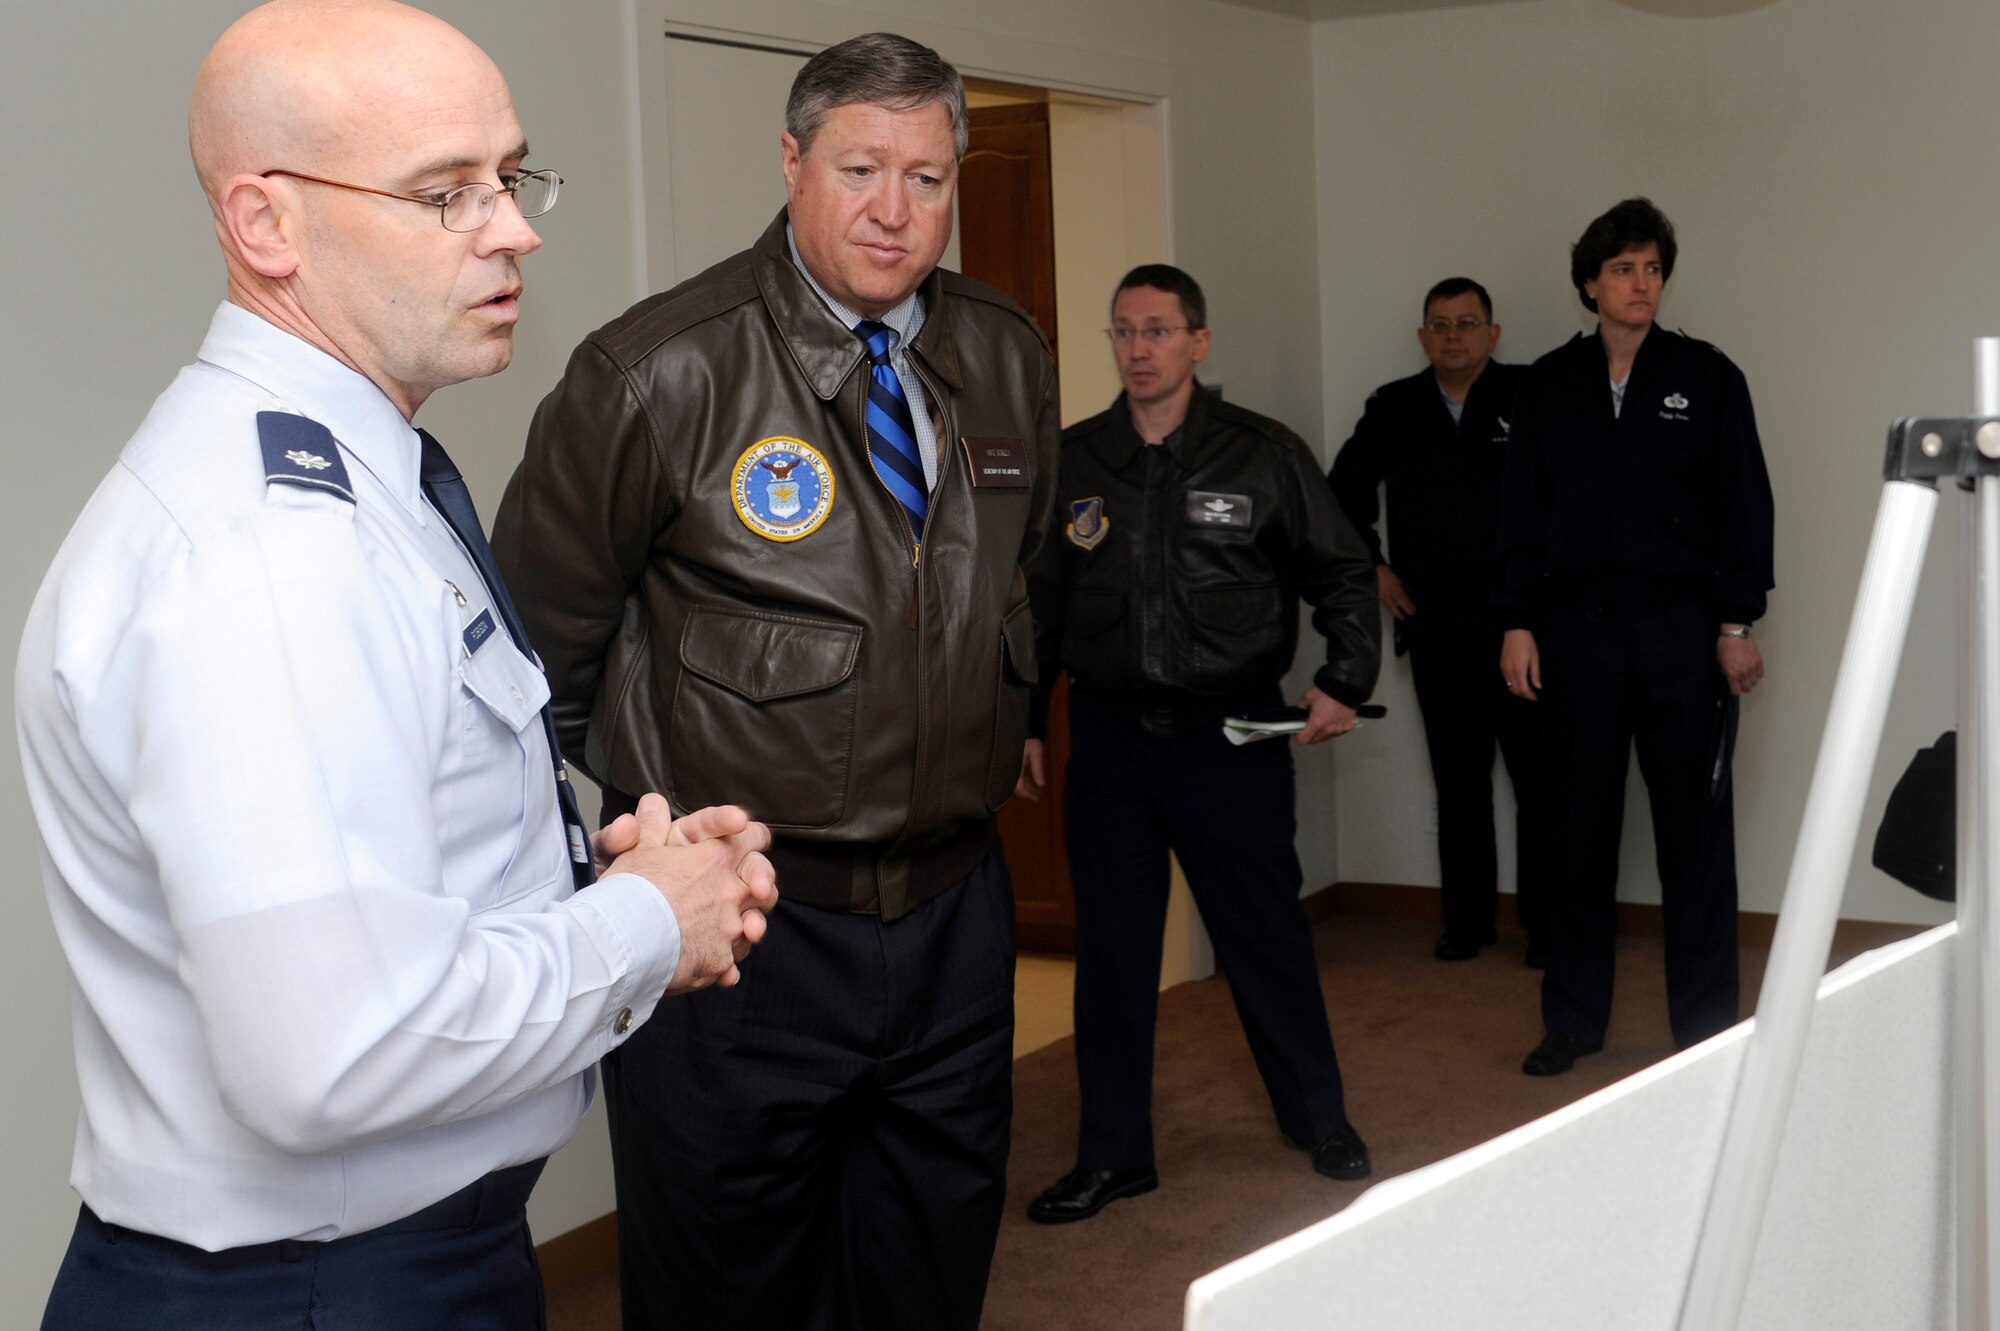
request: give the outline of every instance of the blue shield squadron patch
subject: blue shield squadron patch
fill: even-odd
[[[1108,531],[1109,523],[1103,512],[1103,500],[1100,495],[1070,502],[1071,519],[1066,525],[1066,534],[1073,544],[1085,550],[1092,550],[1103,541]]]
[[[776,436],[758,440],[737,459],[732,476],[732,502],[741,521],[754,533],[774,542],[794,542],[816,531],[826,520],[835,498],[835,478],[826,457],[816,448],[794,437]]]

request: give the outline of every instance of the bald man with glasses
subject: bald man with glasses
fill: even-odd
[[[44,1314],[44,1331],[245,1331],[313,1327],[526,1331],[543,1326],[540,1280],[523,1207],[549,1153],[572,1136],[593,1094],[592,1065],[643,1025],[666,993],[732,983],[775,898],[767,832],[738,809],[701,809],[676,822],[657,793],[596,838],[594,862],[544,707],[549,691],[449,455],[411,420],[436,389],[506,368],[523,287],[519,263],[542,243],[527,219],[554,204],[560,177],[524,166],[527,147],[502,75],[472,42],[431,15],[383,0],[278,0],[233,24],[203,62],[188,115],[194,165],[213,212],[228,284],[199,352],[126,445],[57,554],[23,631],[16,684],[20,742],[54,927],[75,977],[72,1006],[81,1109],[70,1178],[84,1203]]]

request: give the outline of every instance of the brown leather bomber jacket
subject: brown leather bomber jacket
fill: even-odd
[[[1023,567],[1050,525],[1058,431],[1055,373],[1046,342],[1027,315],[996,290],[938,269],[925,282],[926,322],[910,348],[940,425],[940,473],[920,551],[869,459],[863,413],[869,376],[863,343],[826,308],[791,262],[782,213],[753,248],[634,308],[584,340],[539,410],[495,524],[493,545],[550,681],[561,743],[608,793],[662,791],[678,813],[711,804],[739,803],[773,828],[780,893],[796,903],[897,917],[958,881],[993,843],[992,813],[1009,798],[1019,770],[1035,662]]]

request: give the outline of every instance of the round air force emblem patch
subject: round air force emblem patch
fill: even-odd
[[[1104,501],[1100,496],[1073,501],[1070,505],[1071,520],[1066,525],[1066,535],[1073,544],[1085,550],[1092,550],[1103,541],[1108,532],[1109,520],[1103,514]]]
[[[820,528],[830,512],[835,496],[835,478],[824,455],[802,440],[778,435],[757,441],[737,459],[732,478],[732,500],[739,518],[753,532],[774,542],[795,542]]]

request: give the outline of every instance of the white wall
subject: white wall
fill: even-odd
[[[624,307],[672,260],[667,181],[643,178],[646,143],[631,132],[634,110],[662,124],[665,22],[775,33],[818,44],[884,26],[931,41],[970,72],[1032,84],[1166,100],[1171,254],[1212,287],[1217,325],[1231,329],[1214,362],[1235,396],[1316,435],[1321,405],[1310,49],[1306,24],[1195,0],[1109,0],[1087,8],[1046,0],[1004,6],[900,0],[871,8],[793,0],[586,0],[556,7],[523,0],[428,0],[489,50],[508,73],[538,160],[569,178],[562,207],[539,226],[548,245],[525,265],[529,287],[514,369],[498,379],[445,392],[424,410],[424,424],[448,442],[489,515],[516,460],[528,416],[580,337]],[[0,214],[0,286],[7,300],[0,387],[8,404],[6,485],[0,485],[0,641],[12,645],[46,564],[84,499],[176,368],[191,358],[223,285],[206,212],[187,164],[183,109],[200,56],[248,0],[111,1],[71,6],[0,0],[0,122],[14,128],[10,176],[28,195]],[[0,977],[0,1001],[12,1017],[0,1042],[0,1118],[8,1127],[0,1150],[0,1325],[33,1325],[75,1212],[66,1181],[75,1103],[67,1018],[68,975],[48,926],[18,763],[0,760],[0,845],[15,908]],[[599,1125],[558,1156],[537,1195],[532,1218],[545,1238],[608,1210],[612,1202]],[[1254,244],[1245,244],[1245,213],[1264,219]],[[777,172],[775,148],[743,170]],[[11,691],[6,691],[0,733],[12,735]]]
[[[1991,224],[2000,194],[1990,169],[1997,118],[1981,91],[2000,40],[2000,9],[1983,0],[1886,7],[1863,0],[1782,0],[1730,18],[1670,19],[1604,0],[1532,0],[1523,3],[1321,23],[1315,29],[1325,401],[1330,436],[1344,437],[1371,386],[1422,367],[1412,334],[1422,293],[1434,279],[1463,271],[1492,289],[1507,359],[1527,361],[1591,322],[1567,285],[1567,247],[1590,219],[1623,196],[1649,193],[1676,222],[1682,250],[1662,322],[1715,342],[1748,374],[1777,499],[1776,591],[1759,634],[1769,676],[1744,706],[1735,782],[1743,906],[1777,910],[1878,494],[1884,430],[1897,415],[1971,408],[1971,338],[2000,330]],[[1346,743],[1338,801],[1343,878],[1436,883],[1429,777],[1406,666],[1399,666],[1381,692],[1396,717]],[[1956,508],[1946,501],[1867,817],[1861,866],[1892,779],[1912,750],[1953,724]],[[1856,867],[1844,912],[1858,918],[1932,922],[1949,916],[1870,868]],[[1650,832],[1636,772],[1629,786],[1621,897],[1657,901]]]
[[[1056,258],[1062,423],[1066,426],[1101,412],[1122,390],[1112,350],[1099,330],[1108,325],[1111,288],[1131,268],[1167,254],[1165,201],[1159,183],[1163,158],[1157,107],[1056,94],[1049,100],[1051,168]]]

